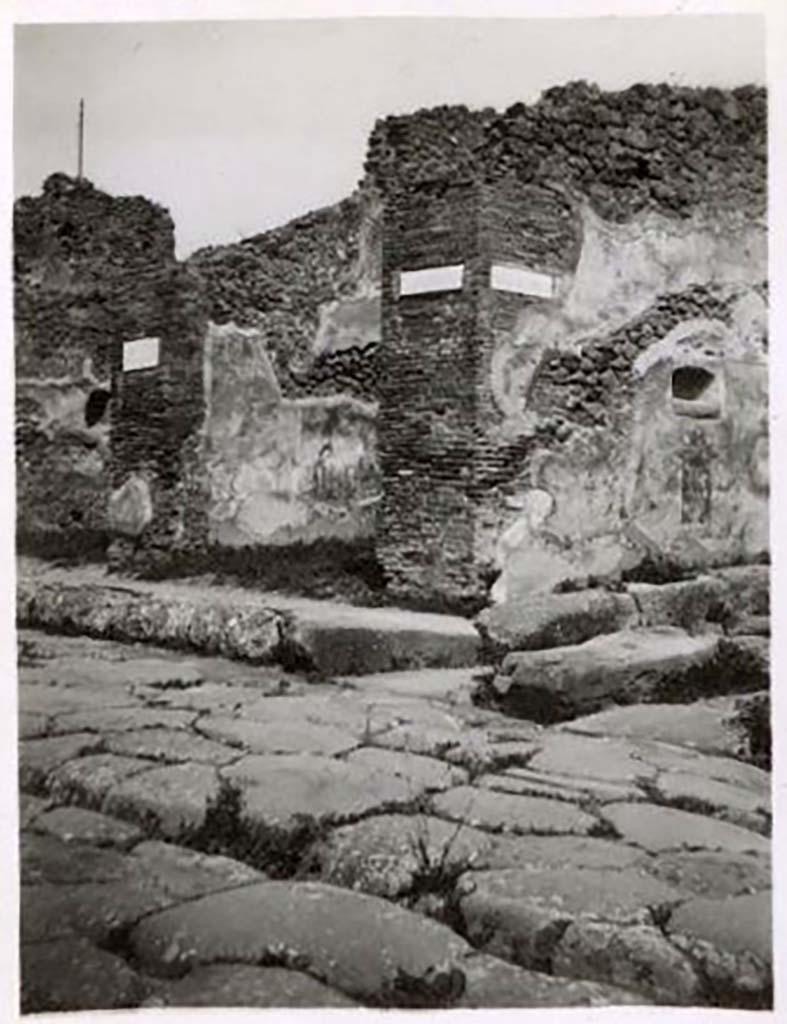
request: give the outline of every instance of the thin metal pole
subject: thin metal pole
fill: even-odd
[[[78,138],[78,179],[82,180],[83,174],[84,142],[84,100],[80,98],[79,111]]]

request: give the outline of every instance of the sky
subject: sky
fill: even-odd
[[[548,86],[582,78],[612,90],[640,81],[723,86],[765,82],[765,29],[760,16],[727,14],[712,16],[613,17],[545,19],[349,18],[325,20],[15,25],[14,37],[14,194],[39,194],[43,180],[54,171],[76,172],[78,102],[85,97],[85,175],[99,187],[114,194],[143,194],[167,207],[175,220],[177,252],[182,257],[202,245],[236,241],[348,196],[362,176],[366,140],[377,118],[447,103],[503,109],[517,101],[532,102]]]

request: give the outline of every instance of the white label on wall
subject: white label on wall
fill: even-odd
[[[130,371],[156,367],[159,363],[159,338],[145,338],[123,343],[123,371]]]
[[[520,294],[549,298],[553,297],[555,290],[555,280],[552,275],[545,274],[519,267],[494,264],[491,270],[491,288],[499,290],[514,292]]]
[[[463,279],[463,264],[458,264],[407,271],[402,271],[400,275],[400,296],[412,295],[433,292],[461,290]]]

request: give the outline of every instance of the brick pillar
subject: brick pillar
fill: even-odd
[[[556,302],[560,270],[575,265],[577,245],[570,209],[562,199],[518,183],[448,183],[443,180],[386,196],[383,241],[382,341],[379,357],[379,445],[384,491],[378,537],[378,554],[394,594],[429,599],[439,595],[457,601],[476,601],[485,594],[491,576],[490,543],[479,543],[479,537],[490,528],[489,512],[501,474],[510,472],[510,452],[495,429],[502,417],[490,390],[490,364],[495,347],[515,330],[521,313],[529,305]]]
[[[146,335],[116,344],[112,360],[113,396],[111,415],[111,470],[110,525],[115,536],[108,555],[111,566],[147,570],[157,570],[188,551],[191,556],[205,538],[205,507],[201,492],[198,459],[199,432],[204,420],[203,341],[207,325],[201,284],[180,268],[171,268],[150,282]]]

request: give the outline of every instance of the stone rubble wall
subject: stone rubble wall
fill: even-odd
[[[187,261],[206,281],[211,320],[216,323],[256,328],[272,361],[286,396],[291,398],[342,393],[368,400],[374,399],[374,372],[372,352],[380,337],[379,283],[380,279],[380,199],[369,185],[339,203],[300,217],[285,225],[234,244],[210,247],[197,251]]]
[[[16,396],[17,533],[20,546],[32,550],[102,550],[106,540],[106,506],[109,489],[109,429],[112,360],[124,341],[155,333],[174,268],[174,227],[167,212],[143,197],[112,197],[88,183],[55,173],[44,184],[41,196],[19,198],[14,207],[14,285]]]

